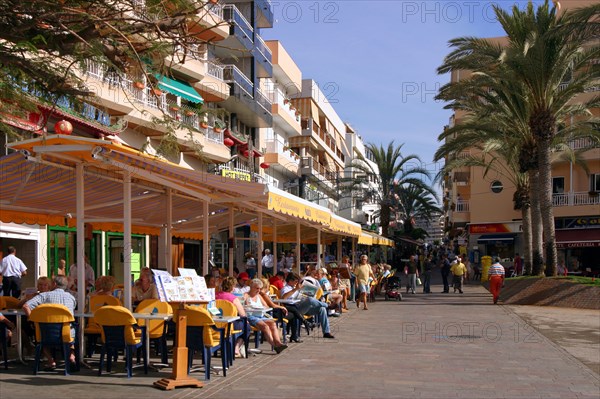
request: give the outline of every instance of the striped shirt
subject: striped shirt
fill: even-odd
[[[488,272],[488,276],[504,276],[505,274],[505,270],[503,266],[499,263],[494,263],[490,268]]]

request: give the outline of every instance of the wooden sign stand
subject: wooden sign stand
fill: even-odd
[[[177,347],[174,348],[173,353],[173,369],[171,378],[164,378],[152,383],[156,387],[165,390],[171,390],[180,387],[195,387],[199,388],[203,387],[203,383],[197,379],[193,378],[188,375],[188,349],[186,345],[187,339],[186,341],[187,318],[184,313],[182,316],[184,306],[182,302],[179,313],[176,326],[176,337]]]

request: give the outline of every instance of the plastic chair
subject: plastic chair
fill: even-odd
[[[277,297],[275,298],[280,298],[280,290],[275,286],[274,285],[270,285],[269,287],[270,293],[271,295],[275,295]]]
[[[188,373],[192,371],[197,371],[192,369],[193,357],[196,350],[202,351],[205,373],[205,379],[210,380],[211,357],[216,352],[220,350],[221,352],[223,375],[226,376],[227,362],[227,345],[225,341],[224,330],[217,327],[210,313],[205,308],[199,307],[190,307],[186,306],[185,310],[180,310],[178,314],[184,314],[187,318],[186,338],[187,338],[186,346],[188,347]]]
[[[41,357],[42,347],[54,347],[62,348],[65,365],[64,375],[69,375],[69,365],[70,347],[76,343],[72,336],[71,331],[72,324],[75,320],[73,315],[66,306],[58,304],[42,304],[33,309],[29,317],[30,321],[34,322],[35,326],[35,335],[37,343],[35,349],[35,361],[33,373],[36,376],[38,371]]]
[[[120,306],[112,306],[108,305],[99,308],[94,314],[95,321],[101,326],[101,340],[103,344],[100,357],[100,361],[98,375],[101,375],[104,361],[104,356],[108,351],[107,362],[107,372],[111,371],[112,354],[121,349],[125,350],[126,369],[128,378],[132,378],[132,371],[133,367],[132,362],[133,352],[142,348],[144,372],[146,375],[148,371],[148,357],[146,352],[144,343],[146,331],[145,327],[141,328],[142,332],[141,337],[135,334],[138,327],[135,319],[132,314],[127,308]]]
[[[146,326],[146,332],[149,336],[150,341],[155,343],[160,347],[161,359],[161,364],[168,364],[167,335],[167,323],[163,320],[148,320],[138,319],[138,326]],[[139,303],[135,310],[136,313],[144,313],[151,314],[155,313],[168,314],[173,314],[173,308],[166,302],[162,302],[156,299],[146,299]]]
[[[94,347],[96,346],[97,340],[101,333],[101,328],[94,317],[88,319],[87,325],[84,330],[84,334],[88,336],[87,354],[89,358],[94,352]],[[88,312],[95,313],[100,308],[107,305],[114,306],[120,306],[122,305],[119,299],[110,295],[93,295],[89,297]]]
[[[227,350],[228,360],[228,364],[231,365],[233,364],[235,348],[235,343],[237,339],[241,337],[246,341],[245,330],[234,329],[233,325],[230,328],[229,323],[216,323],[217,328],[225,328],[225,338],[227,342],[228,346]],[[220,299],[216,299],[216,307],[220,309],[222,316],[238,316],[238,311],[234,304],[226,300]],[[244,319],[243,322],[247,322]]]
[[[17,309],[20,301],[18,299],[11,296],[4,296],[0,297],[0,310],[9,309]]]

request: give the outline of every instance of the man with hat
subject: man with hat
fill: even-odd
[[[498,257],[494,257],[494,263],[490,267],[488,271],[488,277],[490,281],[490,291],[493,296],[493,303],[496,304],[498,300],[502,286],[504,285],[505,271],[504,267],[500,264],[500,260]]]
[[[467,272],[466,266],[461,262],[461,257],[456,257],[451,263],[450,271],[453,276],[453,280],[454,294],[458,290],[462,295],[463,291],[462,289],[463,287],[463,279]]]
[[[241,272],[237,277],[238,284],[234,287],[233,291],[232,291],[234,295],[242,295],[250,291],[250,287],[245,283],[249,280],[249,276],[247,272]]]

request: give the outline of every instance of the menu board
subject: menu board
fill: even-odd
[[[160,300],[164,302],[200,302],[214,300],[215,296],[215,289],[208,289],[205,281],[203,277],[196,275],[189,274],[185,276],[172,277],[168,272],[160,270],[153,270]]]

